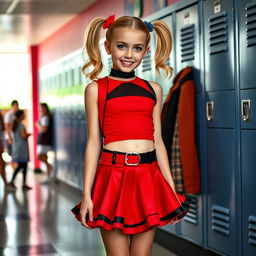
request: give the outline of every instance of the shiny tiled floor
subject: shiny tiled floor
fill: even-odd
[[[16,192],[8,192],[4,191],[2,180],[0,178],[0,255],[7,256],[30,255],[54,256],[58,255],[67,256],[102,256],[106,255],[100,233],[98,229],[88,230],[80,226],[70,212],[71,207],[80,200],[80,193],[73,189],[61,184],[44,185],[40,185],[40,180],[44,179],[43,175],[34,175],[30,170],[27,179],[29,185],[33,186],[32,190],[26,192],[21,189],[21,174],[18,175],[16,183],[18,188]],[[178,256],[155,243],[154,243],[152,256]],[[12,171],[7,167],[7,177],[10,178]]]

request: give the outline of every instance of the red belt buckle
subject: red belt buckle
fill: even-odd
[[[128,152],[125,154],[125,158],[124,161],[125,159],[125,164],[128,165],[133,166],[137,166],[140,162],[140,157],[139,153],[135,152]],[[137,155],[138,157],[138,162],[136,163],[129,163],[127,162],[129,154],[130,155]]]

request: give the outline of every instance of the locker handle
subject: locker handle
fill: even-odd
[[[213,114],[214,108],[214,102],[212,101],[208,101],[206,104],[206,109],[207,121],[212,121],[214,118]]]
[[[243,100],[241,101],[242,103],[242,120],[246,122],[249,121],[250,121],[251,118],[249,117],[251,116],[250,113],[251,112],[250,101],[248,98],[247,100]]]

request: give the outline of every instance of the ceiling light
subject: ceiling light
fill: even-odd
[[[16,7],[18,3],[20,0],[13,0],[10,5],[6,11],[7,14],[11,14]]]

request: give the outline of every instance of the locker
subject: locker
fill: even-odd
[[[168,79],[164,77],[164,73],[161,69],[160,73],[160,77],[156,74],[155,67],[152,67],[152,72],[154,69],[155,76],[154,74],[155,80],[156,82],[160,84],[162,88],[163,98],[163,103],[172,85],[174,77],[175,77],[175,46],[174,42],[175,31],[173,25],[172,15],[170,15],[162,19],[163,21],[167,23],[171,31],[173,39],[173,47],[171,53],[167,62],[168,65],[172,66],[173,70],[173,72],[172,77]],[[164,230],[168,232],[173,234],[177,234],[178,230],[178,224],[176,225],[168,225],[161,227]],[[154,46],[154,48],[152,48],[152,54],[156,53],[155,52],[156,43],[153,37],[151,37],[151,42]],[[142,76],[144,80],[145,79],[143,74]],[[154,56],[150,57],[153,58],[153,57]],[[152,77],[151,80],[153,79]]]
[[[194,71],[193,75],[196,82],[197,80],[196,87],[196,92],[201,92],[202,88],[200,76],[200,55],[199,50],[200,52],[199,23],[199,17],[198,6],[197,4],[190,7],[177,12],[176,17],[176,36],[175,40],[176,44],[176,52],[177,68],[177,72],[186,67],[186,66],[190,66],[194,67]]]
[[[166,97],[173,83],[173,80],[175,76],[176,72],[175,64],[176,66],[175,59],[175,30],[173,24],[173,15],[169,15],[169,16],[162,19],[160,19],[167,23],[171,31],[172,36],[173,40],[172,50],[168,60],[167,61],[167,65],[171,66],[173,69],[172,77],[170,78],[165,78],[164,75],[163,71],[161,71],[160,76],[155,75],[155,81],[160,84],[163,90],[163,99]],[[155,41],[154,43],[154,48],[155,50]],[[151,41],[153,39],[152,37]],[[154,50],[152,51],[154,52]]]
[[[208,91],[225,90],[234,89],[234,71],[235,67],[234,48],[234,37],[233,14],[232,10],[233,6],[233,1],[225,0],[218,1],[208,0],[203,1],[204,7],[204,11],[205,51],[205,90]]]
[[[187,66],[193,66],[193,77],[196,86],[195,90],[196,90],[195,98],[196,126],[200,128],[202,121],[202,92],[200,65],[200,47],[199,18],[198,3],[176,12],[176,35],[175,39],[177,67],[177,73]],[[189,195],[188,197],[192,200],[191,209],[187,216],[179,223],[178,229],[181,236],[197,244],[202,245],[203,243],[203,220],[202,197],[201,195]],[[200,147],[202,143],[202,136],[197,136],[198,140],[197,139],[199,157],[200,159]],[[198,128],[196,132],[198,134],[199,130]]]
[[[203,245],[203,189],[201,189],[201,195],[194,195],[190,194],[186,196],[191,199],[191,209],[189,213],[187,215],[180,223],[180,232],[181,236],[199,245]],[[202,169],[204,158],[203,160],[204,152],[202,145],[202,128],[197,128],[196,131],[196,140],[199,159],[200,164],[201,168],[201,173],[203,172]],[[201,180],[205,179],[204,178],[203,174],[201,174]]]
[[[204,107],[204,101],[203,94],[201,93],[196,93],[195,98],[195,113],[196,123],[196,127],[198,128],[202,126],[202,124],[204,113],[203,111]]]
[[[241,97],[240,104],[240,115],[241,127],[245,129],[256,129],[256,89],[248,89],[246,90],[241,90],[240,93],[240,99]]]
[[[207,185],[208,191],[207,204],[208,212],[207,216],[208,220],[208,245],[211,249],[233,256],[237,255],[237,242],[238,240],[236,226],[236,179],[236,152],[235,133],[233,129],[227,129],[207,128],[207,168],[208,176]]]
[[[255,196],[256,192],[255,183],[255,156],[256,134],[256,130],[241,130],[241,153],[242,159],[241,157],[242,166],[241,170],[242,178],[242,202],[241,200],[242,208],[242,247],[243,255],[256,255],[256,235],[255,237],[256,229],[256,213]]]
[[[78,139],[79,137],[78,147],[77,149],[79,150],[78,154],[79,178],[79,186],[82,190],[83,182],[84,163],[84,158],[85,148],[87,141],[87,135],[85,119],[85,113],[83,107],[80,107],[79,114],[78,119],[79,117],[78,126]]]
[[[256,16],[256,2],[251,0],[238,0],[239,7],[240,13],[239,11],[240,20],[239,24],[240,46],[240,89],[251,88],[256,88],[255,64],[256,54],[256,22],[255,24]]]
[[[235,98],[234,91],[219,91],[217,92],[206,92],[205,96],[206,104],[205,103],[206,109],[206,113],[207,127],[232,128],[234,128],[235,124]]]
[[[144,79],[150,81],[155,81],[155,76],[156,78],[155,71],[153,65],[154,65],[152,61],[154,56],[154,50],[151,49],[155,49],[154,46],[154,39],[151,37],[149,45],[149,50],[147,54],[144,58],[141,64],[136,70],[136,75],[143,78]]]

